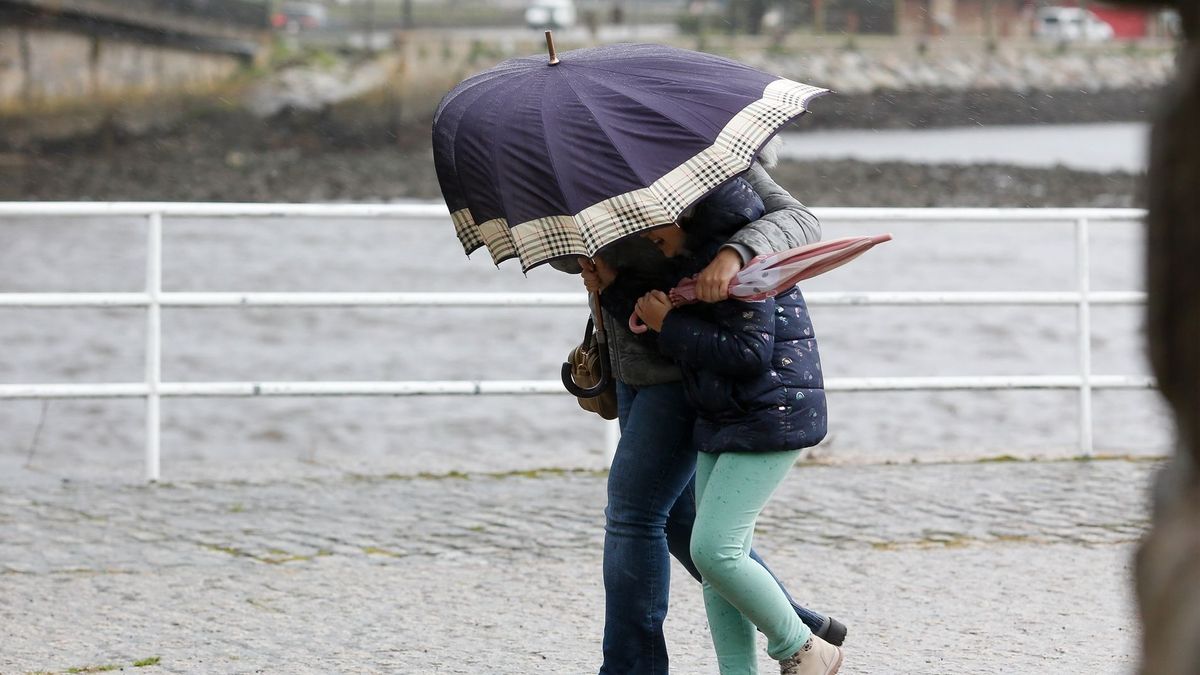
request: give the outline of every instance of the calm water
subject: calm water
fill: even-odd
[[[786,134],[782,154],[793,159],[855,159],[872,162],[893,161],[958,164],[999,163],[1044,168],[1060,165],[1081,170],[1138,172],[1145,169],[1149,125],[1142,123],[1106,123],[1100,124],[972,127],[918,130],[833,130]]]
[[[603,467],[602,426],[566,396],[511,398],[168,399],[163,402],[163,473],[169,479],[317,474],[335,471],[502,471],[551,466]],[[163,377],[168,381],[287,380],[556,379],[562,357],[579,337],[585,309],[242,309],[164,309]],[[465,260],[447,222],[393,225],[375,222],[168,220],[165,229],[165,291],[402,291],[435,290],[574,291],[578,280],[544,268],[523,277],[515,266],[496,270],[484,254]],[[1075,314],[1070,308],[818,308],[813,309],[827,376],[1015,374],[1069,374],[1075,363]],[[1068,392],[839,393],[831,395],[831,435],[815,454],[834,461],[906,461],[1016,454],[1067,455],[1076,452],[1076,393]],[[896,225],[828,226],[826,237],[890,229],[896,240],[805,286],[812,290],[1064,290],[1073,286],[1073,233],[1068,225]],[[144,404],[139,400],[0,401],[0,470],[20,473],[32,451],[32,468],[53,475],[140,477]],[[144,311],[121,309],[0,310],[0,382],[135,382],[142,377]],[[0,291],[138,291],[144,282],[144,225],[136,219],[83,219],[55,221],[11,220],[0,223]],[[1158,455],[1168,450],[1167,417],[1150,392],[1099,392],[1094,403],[1098,451]],[[1144,374],[1140,312],[1133,308],[1095,308],[1095,372],[1106,374]],[[1093,288],[1114,290],[1140,287],[1140,226],[1096,224]]]

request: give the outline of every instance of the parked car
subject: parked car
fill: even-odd
[[[542,30],[560,28],[568,28],[576,24],[577,17],[576,8],[573,0],[532,0],[526,10],[525,17],[526,24],[531,28]]]
[[[1035,15],[1034,35],[1040,38],[1062,42],[1073,41],[1098,42],[1111,40],[1114,36],[1114,30],[1112,26],[1101,19],[1093,12],[1076,7],[1066,7],[1052,6],[1039,9]]]
[[[1162,10],[1158,16],[1158,21],[1159,27],[1163,34],[1170,37],[1177,37],[1182,35],[1182,23],[1181,18],[1176,10]]]
[[[311,2],[284,2],[272,17],[272,26],[277,29],[295,32],[320,28],[325,26],[328,20],[328,13],[326,8],[319,4]]]

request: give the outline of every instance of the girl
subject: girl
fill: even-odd
[[[755,163],[745,175],[720,187],[681,216],[694,255],[666,258],[646,238],[632,237],[620,241],[593,259],[578,259],[586,288],[600,294],[605,311],[622,434],[609,473],[605,514],[604,563],[605,610],[602,675],[667,675],[669,664],[663,625],[667,613],[672,555],[699,582],[702,577],[690,559],[690,543],[695,512],[694,479],[697,453],[691,439],[697,415],[685,396],[679,365],[659,351],[654,331],[635,336],[625,325],[639,298],[652,289],[668,290],[683,277],[698,274],[700,297],[714,303],[724,298],[729,279],[754,255],[776,252],[820,240],[820,223],[806,207],[773,181],[762,165]],[[848,631],[843,623],[793,602],[794,611],[819,637],[840,646]],[[802,570],[814,577],[822,573],[821,565],[810,565]],[[751,559],[761,561],[751,549]]]
[[[699,451],[695,485],[696,515],[690,546],[692,558],[703,579],[705,604],[721,674],[756,673],[755,628],[767,635],[769,656],[780,662],[783,675],[833,675],[843,662],[841,649],[821,639],[802,623],[771,574],[749,556],[756,519],[775,489],[787,475],[802,449],[817,444],[826,434],[826,406],[816,340],[800,290],[794,288],[774,298],[755,303],[732,300],[674,308],[667,295],[658,289],[645,294],[635,303],[638,315],[657,335],[658,348],[681,366],[687,398],[698,411],[693,437]],[[679,225],[668,225],[643,234],[668,258],[703,259],[711,252]]]

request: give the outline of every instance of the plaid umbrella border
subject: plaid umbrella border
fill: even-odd
[[[552,259],[574,256],[591,256],[604,246],[636,232],[673,222],[684,209],[724,182],[748,169],[758,149],[788,121],[806,112],[808,102],[830,90],[780,78],[767,85],[761,98],[748,105],[731,119],[718,135],[713,144],[648,186],[610,198],[588,207],[578,214],[549,216],[511,226],[502,217],[476,224],[468,208],[451,213],[455,229],[467,255],[486,245],[496,265],[516,256],[525,272]]]

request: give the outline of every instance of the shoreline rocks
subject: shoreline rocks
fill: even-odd
[[[1133,46],[1119,52],[1111,47],[1054,51],[1044,46],[1001,47],[992,52],[975,45],[935,50],[922,54],[913,49],[867,49],[817,50],[787,54],[766,52],[739,59],[769,72],[830,88],[848,95],[885,91],[986,91],[999,90],[1017,92],[1085,90],[1095,92],[1114,90],[1160,88],[1174,76],[1175,55],[1173,50],[1164,46],[1142,49]]]
[[[277,201],[281,202],[382,201],[409,199],[441,199],[430,150],[423,148],[403,149],[394,143],[372,148],[331,148],[318,145],[284,144],[273,147],[226,146],[208,136],[137,142],[114,152],[54,153],[0,162],[0,200],[197,201]],[[996,165],[921,165],[892,162],[872,163],[844,160],[815,162],[782,161],[771,174],[805,203],[826,206],[1124,207],[1141,205],[1139,174],[1118,172],[1103,174],[1059,168],[1042,169]]]

